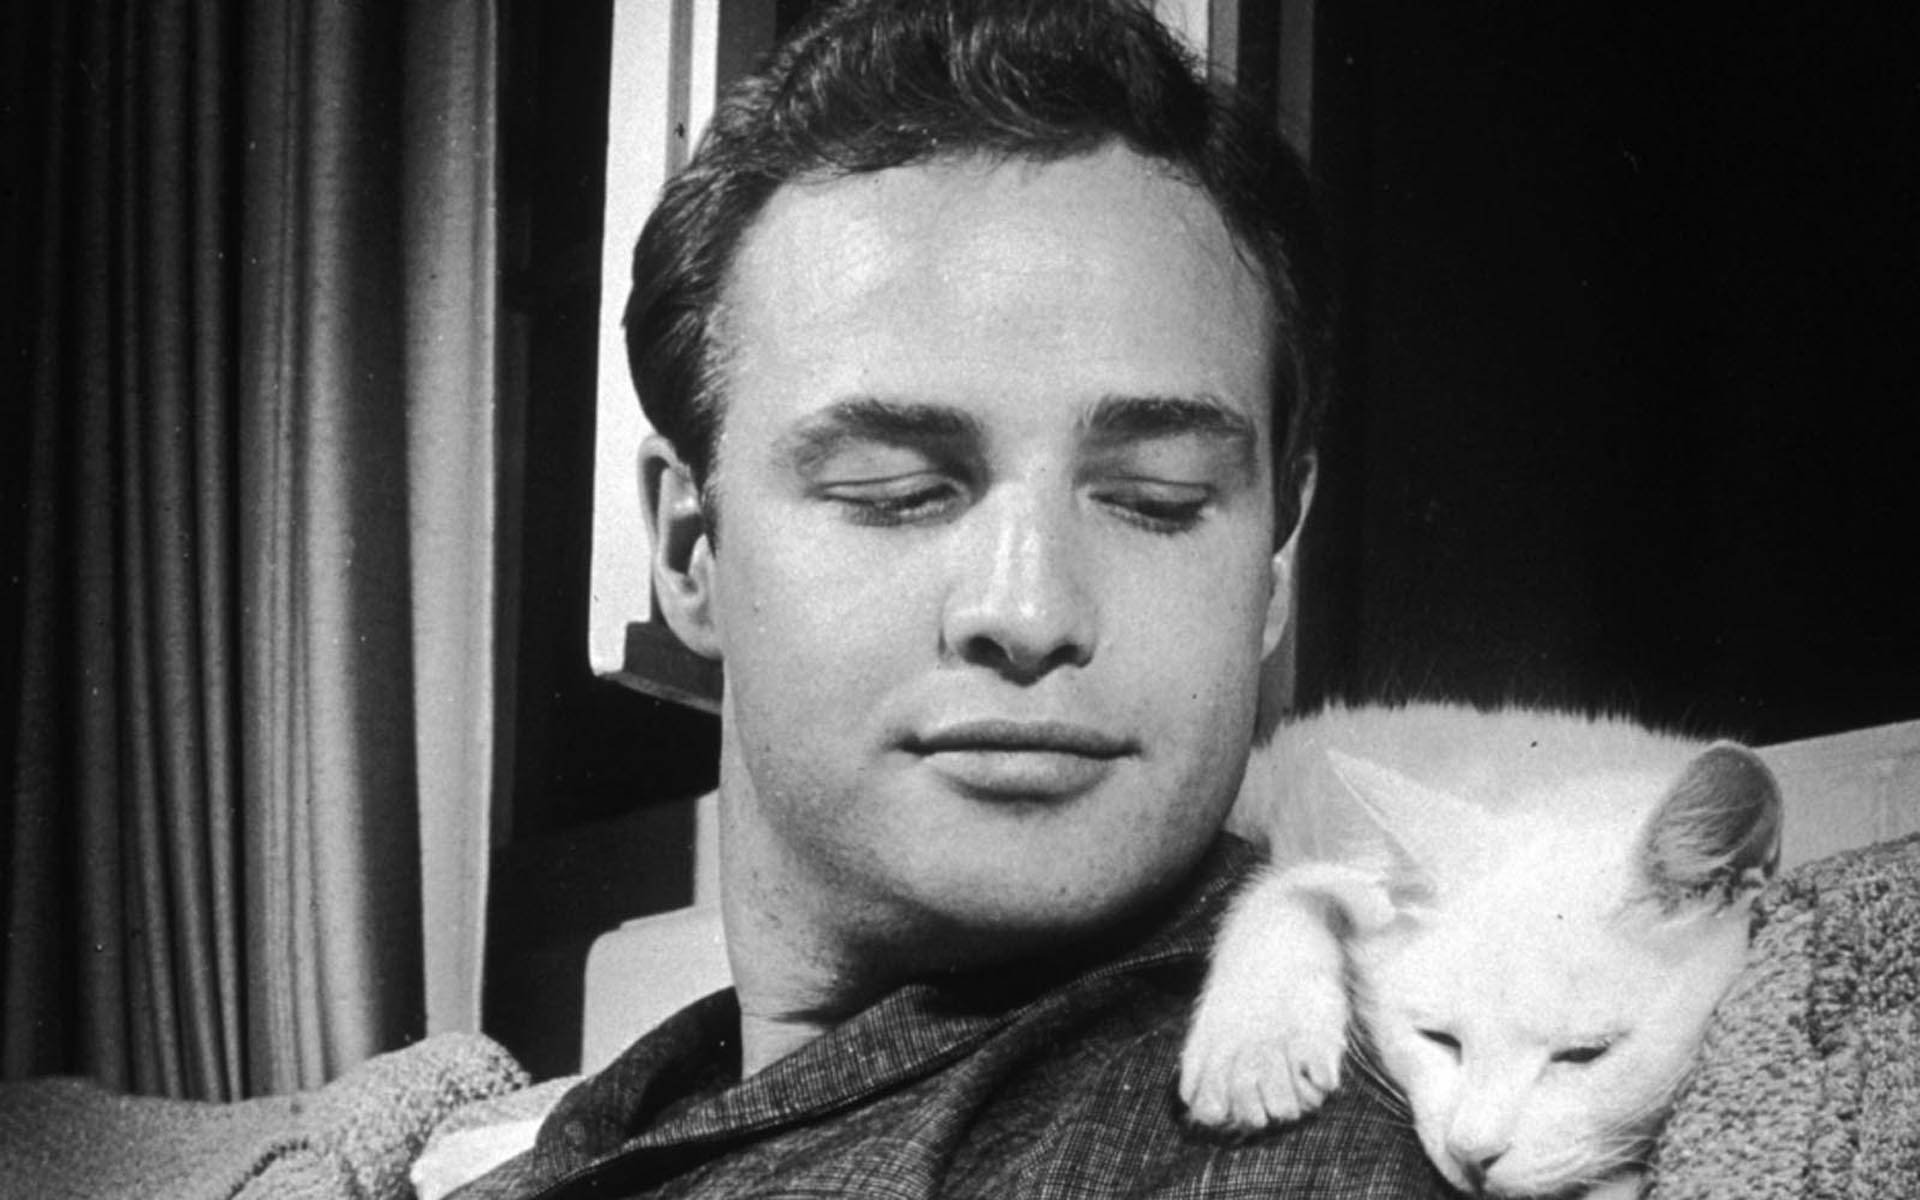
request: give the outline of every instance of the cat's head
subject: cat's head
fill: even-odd
[[[1664,777],[1643,773],[1570,784],[1609,793],[1638,789],[1628,803],[1574,804],[1498,816],[1385,770],[1348,760],[1336,768],[1391,837],[1399,916],[1392,926],[1354,945],[1356,999],[1373,1055],[1406,1096],[1426,1153],[1454,1185],[1473,1194],[1537,1197],[1573,1191],[1634,1169],[1690,1065],[1713,1008],[1745,962],[1751,899],[1776,862],[1781,803],[1772,776],[1749,750],[1719,743]]]

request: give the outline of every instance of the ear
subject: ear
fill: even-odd
[[[680,640],[697,653],[716,660],[722,656],[714,602],[714,567],[711,532],[700,492],[690,472],[669,441],[657,434],[646,437],[639,452],[642,499],[652,540],[651,569],[656,600],[666,622]]]
[[[1397,899],[1430,895],[1438,881],[1473,867],[1478,853],[1493,841],[1492,820],[1483,810],[1448,793],[1427,786],[1385,766],[1329,749],[1326,754],[1334,776],[1345,786],[1387,841],[1394,858],[1393,889]]]
[[[1728,741],[1711,745],[1688,764],[1649,817],[1639,848],[1639,867],[1652,896],[1667,912],[1704,899],[1719,909],[1750,900],[1778,865],[1782,802],[1773,774],[1753,751]]]
[[[1291,619],[1295,593],[1295,571],[1302,532],[1313,495],[1317,476],[1313,463],[1309,460],[1302,465],[1297,516],[1287,538],[1273,553],[1270,564],[1272,589],[1269,597],[1262,639],[1262,660],[1271,658],[1281,645]],[[1287,481],[1276,481],[1276,487],[1287,486]]]

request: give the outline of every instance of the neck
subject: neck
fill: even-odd
[[[740,1033],[742,1078],[753,1075],[804,1047],[830,1030],[831,1026],[794,1018],[756,1016],[742,1008]]]
[[[862,1010],[887,988],[882,975],[853,951],[831,915],[839,906],[822,889],[796,874],[760,825],[750,796],[740,795],[723,776],[720,797],[721,840],[721,902],[729,960],[741,1014],[740,1046],[743,1077],[751,1076],[801,1048]]]
[[[723,910],[729,958],[741,1015],[740,1035],[742,1076],[749,1076],[796,1051],[860,1011],[873,989],[856,985],[857,974],[837,965],[842,959],[815,931],[805,928],[795,913],[754,899],[723,879]]]

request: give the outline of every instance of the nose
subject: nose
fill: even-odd
[[[1476,1160],[1456,1158],[1469,1189],[1475,1194],[1480,1194],[1484,1188],[1486,1178],[1501,1155],[1497,1154]]]
[[[1096,613],[1092,592],[1085,578],[1085,548],[1081,543],[1070,498],[1053,498],[1036,488],[1008,486],[975,507],[957,545],[942,633],[944,655],[991,668],[1020,682],[1031,682],[1062,666],[1086,666],[1094,654]]]
[[[1458,1130],[1447,1138],[1447,1152],[1458,1166],[1470,1189],[1477,1194],[1483,1187],[1490,1172],[1507,1151],[1508,1146],[1485,1137],[1464,1136]]]

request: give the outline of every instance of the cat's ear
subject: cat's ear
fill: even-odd
[[[1638,848],[1640,868],[1654,899],[1668,912],[1703,901],[1718,910],[1750,899],[1778,867],[1782,801],[1772,772],[1751,749],[1726,741],[1712,745],[1690,761],[1650,815]]]
[[[1332,772],[1357,801],[1360,808],[1384,834],[1395,857],[1396,877],[1391,888],[1397,898],[1412,900],[1429,895],[1437,881],[1471,868],[1473,856],[1491,841],[1490,818],[1479,807],[1413,779],[1393,769],[1328,748],[1327,756]]]

